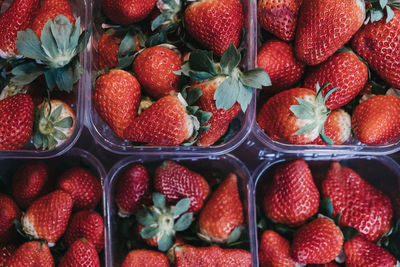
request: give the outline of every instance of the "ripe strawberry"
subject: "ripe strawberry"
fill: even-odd
[[[225,243],[232,232],[236,228],[244,224],[243,208],[238,189],[237,180],[238,180],[236,175],[231,172],[212,194],[201,211],[199,219],[199,225],[200,231],[199,236],[203,239],[207,241],[221,243]]]
[[[342,109],[337,109],[339,110],[334,110],[329,114],[327,119],[324,125],[324,131],[325,135],[331,139],[336,146],[342,144],[348,140],[351,134],[351,118],[349,114]],[[313,141],[312,144],[325,145],[326,143],[319,137]]]
[[[238,48],[244,23],[244,14],[242,5],[240,0],[228,0],[224,1],[212,0],[206,0],[204,1],[198,1],[190,5],[185,11],[185,27],[189,34],[196,40],[208,49],[212,50],[219,58],[231,43]]]
[[[41,161],[32,161],[24,164],[20,166],[14,175],[12,181],[12,194],[14,199],[18,204],[21,208],[26,209],[31,205],[33,201],[47,193],[50,184],[49,177],[49,172],[48,167],[45,162]]]
[[[178,92],[180,76],[173,73],[173,71],[177,71],[181,69],[182,62],[179,55],[174,51],[162,46],[154,46],[143,50],[135,59],[133,63],[133,70],[144,91],[152,97],[159,98],[169,95],[174,92]]]
[[[64,239],[66,244],[70,246],[77,240],[80,238],[84,238],[92,243],[98,253],[104,248],[104,226],[102,216],[96,212],[84,210],[85,211],[80,211],[72,215],[69,222],[68,227],[64,235]]]
[[[10,267],[22,267],[20,266],[29,267],[38,267],[36,266],[45,267],[53,267],[55,266],[53,257],[47,244],[36,241],[30,241],[32,242],[27,242],[20,246],[12,255],[8,260],[5,266]]]
[[[350,40],[350,39],[362,25],[365,18],[365,8],[364,1],[360,0],[337,1],[323,0],[304,0],[299,12],[296,35],[295,46],[295,52],[298,59],[310,65],[316,65],[324,61],[333,54],[341,47]]]
[[[150,13],[153,9],[156,3],[156,0],[146,0],[148,1],[136,0],[131,1],[123,0],[103,0],[102,3],[102,10],[108,18],[112,20],[115,23],[119,24],[126,25],[138,22],[146,18]]]
[[[17,246],[13,244],[4,244],[0,245],[0,267],[5,267],[7,261],[17,249]],[[0,5],[1,7],[1,2]]]
[[[60,190],[56,190],[36,200],[28,209],[21,219],[23,229],[27,234],[32,235],[35,239],[41,238],[46,239],[49,243],[55,243],[64,233],[67,227],[73,205],[73,201],[70,195],[64,191]]]
[[[277,233],[271,230],[266,230],[262,235],[260,242],[259,261],[261,267],[277,266],[288,267],[295,267],[296,263],[293,260],[290,255],[290,245],[289,241],[284,238]]]
[[[302,159],[297,159],[297,160],[284,163],[277,168],[274,175],[272,183],[264,194],[263,205],[266,216],[277,222],[294,226],[302,225],[305,221],[318,212],[320,195],[317,188],[314,183],[311,172],[306,162]]]
[[[0,121],[3,121],[0,125],[0,150],[16,150],[22,148],[29,140],[32,132],[34,109],[31,97],[25,94],[20,94],[8,97],[3,100],[0,100]],[[0,37],[1,39],[1,32]]]
[[[318,264],[328,263],[334,260],[339,254],[343,245],[343,235],[339,228],[330,219],[324,218],[318,218],[304,225],[296,231],[292,244],[291,253],[294,260],[299,263]]]
[[[397,260],[388,251],[381,247],[380,247],[373,243],[368,241],[360,236],[358,236],[353,239],[344,243],[344,252],[346,260],[346,266],[350,267],[367,266],[373,267],[388,266],[396,266]]]
[[[330,57],[328,60],[317,66],[311,67],[308,71],[304,81],[303,87],[313,89],[318,81],[321,84],[330,83],[322,92],[324,97],[333,87],[337,87],[341,88],[331,94],[326,103],[326,106],[330,109],[336,109],[347,104],[358,95],[358,93],[362,90],[368,79],[368,68],[354,53],[350,51],[339,52]]]
[[[295,36],[295,29],[296,29],[298,13],[303,0],[262,0],[258,2],[257,11],[257,15],[258,21],[263,28],[276,36],[280,39],[288,42],[293,40]]]
[[[365,144],[383,144],[390,141],[400,134],[400,98],[395,96],[387,95],[378,95],[372,97],[358,105],[354,111],[352,117],[352,125],[355,135],[359,141]]]
[[[305,65],[296,59],[294,54],[293,45],[276,39],[271,39],[264,43],[260,49],[257,56],[257,63],[258,67],[262,67],[268,74],[271,80],[271,86],[265,87],[262,89],[274,92],[274,93],[286,89],[291,88],[299,82],[303,75],[305,69]],[[260,1],[259,5],[264,1]]]
[[[14,220],[19,220],[21,215],[21,211],[19,209],[17,205],[13,200],[13,199],[6,195],[0,193],[0,243],[6,243],[10,241],[14,238],[16,233],[14,224]]]
[[[11,5],[0,17],[0,54],[4,53],[9,56],[15,55],[17,52],[15,44],[15,40],[17,40],[17,33],[22,30],[25,30],[30,24],[32,19],[33,13],[39,5],[39,0],[14,0]]]
[[[189,212],[198,212],[203,206],[205,199],[209,196],[210,188],[206,180],[199,174],[190,170],[183,166],[172,161],[165,161],[155,170],[154,181],[154,186],[155,190],[165,195],[166,199],[169,203],[175,204],[179,200],[186,197],[191,199]]]
[[[96,82],[94,100],[94,105],[97,111],[118,137],[124,138],[124,131],[136,117],[139,105],[141,92],[141,88],[139,83],[133,75],[123,70],[111,70],[110,72],[102,75]]]
[[[75,210],[92,209],[96,207],[100,200],[102,195],[102,186],[100,181],[98,177],[94,176],[91,172],[83,168],[77,167],[66,170],[59,178],[57,185],[57,188],[69,193],[73,200],[74,204],[73,209]]]
[[[119,214],[121,217],[125,217],[136,212],[141,206],[150,194],[150,181],[147,170],[143,165],[139,164],[135,164],[128,167],[124,173],[117,181],[115,195],[115,201],[119,209]]]
[[[121,267],[148,267],[152,266],[163,267],[167,267],[171,266],[166,255],[160,252],[149,250],[140,249],[138,250],[134,250],[128,253],[123,261]]]
[[[92,243],[84,238],[82,238],[77,240],[72,244],[63,257],[60,262],[58,266],[61,267],[68,267],[72,266],[77,267],[100,267],[100,260],[97,252],[95,248]]]

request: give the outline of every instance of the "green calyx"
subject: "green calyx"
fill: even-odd
[[[400,0],[369,0],[370,3],[367,8],[367,18],[365,22],[366,25],[369,21],[374,22],[381,20],[384,17],[386,12],[386,23],[390,22],[394,17],[395,15],[393,8],[400,8]]]
[[[77,19],[74,26],[64,15],[58,15],[53,21],[49,19],[45,25],[42,31],[40,40],[32,30],[28,28],[26,31],[18,31],[18,38],[15,42],[17,48],[19,52],[24,58],[10,71],[13,75],[10,81],[17,85],[25,85],[30,83],[44,73],[48,88],[52,89],[57,86],[60,89],[68,92],[72,90],[74,84],[79,80],[83,70],[79,60],[79,53],[85,49],[90,37],[90,29],[84,31],[80,35],[80,18]]]
[[[159,6],[161,13],[156,19],[154,19],[151,25],[151,30],[153,31],[162,26],[169,24],[179,23],[181,20],[180,13],[182,9],[182,5],[181,0],[162,0],[159,5]]]
[[[139,44],[142,48],[145,42],[146,37],[143,33],[140,27],[136,25],[129,25],[127,28],[123,27],[120,29],[110,29],[111,33],[117,31],[126,31],[125,35],[120,44],[117,56],[118,61],[117,62],[117,68],[125,69],[132,65],[135,56],[137,44],[137,39],[139,40]]]
[[[184,231],[190,226],[193,220],[193,212],[186,213],[190,206],[190,198],[184,198],[177,202],[175,206],[168,207],[166,204],[166,200],[164,195],[159,193],[153,193],[153,201],[154,205],[150,208],[143,208],[136,213],[136,218],[138,222],[146,227],[141,230],[140,234],[143,239],[148,239],[156,237],[158,242],[158,249],[164,252],[171,248],[174,242],[175,233],[178,231]]]

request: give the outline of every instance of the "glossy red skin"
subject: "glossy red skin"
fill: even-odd
[[[287,42],[294,40],[297,21],[298,13],[303,0],[262,0],[258,2],[257,11],[257,17],[261,27],[270,32],[280,39]]]
[[[19,220],[21,216],[21,212],[17,205],[12,198],[7,195],[0,193],[0,243],[6,243],[12,240],[16,236],[16,232],[14,222],[14,220]]]
[[[98,253],[104,248],[104,226],[102,216],[96,212],[92,211],[84,210],[85,211],[80,211],[72,215],[69,222],[68,227],[64,235],[64,239],[67,246],[71,246],[74,242],[80,238],[84,238],[92,243]]]
[[[291,257],[290,252],[290,245],[289,241],[284,238],[277,233],[271,230],[263,231],[260,242],[259,261],[261,267],[279,266],[282,267],[295,267],[296,264]]]
[[[166,198],[169,203],[174,204],[183,198],[190,198],[191,200],[188,212],[192,212],[196,213],[201,210],[206,199],[210,192],[210,187],[204,177],[197,173],[192,171],[181,165],[172,161],[165,161],[161,166],[156,169],[154,177],[154,187],[156,191],[162,193]]]
[[[78,239],[72,244],[63,257],[59,263],[58,267],[69,267],[73,266],[76,267],[100,267],[100,260],[97,252],[95,248],[91,242],[83,239]]]
[[[169,267],[170,265],[167,256],[161,252],[149,250],[140,249],[138,250],[134,250],[128,253],[125,258],[121,266],[122,267],[150,267],[154,266],[161,267]]]
[[[304,62],[308,65],[316,65],[326,60],[332,55],[341,47],[350,40],[350,39],[362,25],[365,18],[365,10],[364,1],[360,0],[335,1],[327,0],[304,0],[299,12],[295,42],[295,52],[298,59]]]
[[[138,22],[146,18],[151,12],[156,4],[156,0],[149,0],[145,1],[141,0],[103,0],[102,3],[102,9],[106,16],[110,19],[115,23],[119,24],[126,25]]]
[[[34,116],[34,108],[32,98],[25,94],[17,94],[19,95],[12,96],[0,101],[0,121],[2,122],[0,125],[0,150],[16,150],[22,148],[30,139],[32,132]],[[0,38],[1,40],[1,33]]]
[[[5,267],[7,261],[17,249],[17,246],[13,244],[2,244],[4,245],[0,245],[0,267]],[[1,6],[1,2],[0,4]]]
[[[383,144],[388,142],[400,134],[400,98],[395,96],[385,95],[378,95],[368,99],[357,106],[352,115],[352,125],[355,135],[359,141],[365,144]]]
[[[55,265],[53,257],[47,244],[36,241],[30,241],[32,242],[27,242],[20,246],[12,255],[8,260],[5,266],[10,267],[22,267],[20,266],[29,267],[38,267],[36,266],[45,267],[54,267]]]
[[[334,222],[326,218],[318,218],[311,221],[311,222],[300,227],[295,234],[291,248],[291,253],[293,260],[299,263],[316,264],[322,264],[332,262],[339,254],[343,245],[343,235],[339,228],[335,224]]]
[[[102,196],[102,188],[101,183],[99,178],[95,176],[89,171],[83,168],[76,167],[66,170],[60,177],[57,184],[57,188],[61,189],[69,193],[74,201],[74,205],[73,209],[76,211],[77,210],[92,209],[96,207],[100,200]]]
[[[351,121],[347,121],[348,115],[345,111],[341,109],[331,111],[324,125],[324,134],[332,140],[335,145],[340,145],[347,141],[351,134]],[[312,142],[312,144],[325,145],[327,144],[322,140],[320,136]],[[344,120],[349,123],[349,124],[344,123]],[[350,135],[349,134],[350,131]]]
[[[396,266],[397,261],[395,257],[391,255],[388,251],[381,247],[373,243],[368,241],[360,236],[358,236],[353,239],[344,243],[344,252],[346,259],[346,266],[350,267],[367,266],[371,267],[392,266],[392,267]]]
[[[296,59],[294,52],[293,45],[276,39],[271,39],[264,43],[260,49],[257,56],[257,65],[265,70],[268,74],[271,80],[272,85],[267,87],[263,87],[263,89],[273,92],[277,92],[291,88],[299,83],[304,73],[305,65]]]
[[[242,33],[242,29],[244,26],[244,14],[242,5],[240,0],[228,0],[224,1],[214,0],[206,0],[191,4],[185,11],[185,27],[189,34],[196,40],[208,49],[213,50],[214,54],[219,57],[221,56],[232,42],[238,48]]]
[[[266,216],[277,222],[293,226],[297,226],[302,224],[308,219],[318,212],[320,195],[314,181],[310,170],[306,162],[302,159],[297,160],[284,163],[277,168],[274,175],[272,184],[264,193],[263,205]]]
[[[134,119],[137,115],[141,94],[141,86],[135,77],[128,72],[121,70],[111,70],[110,72],[102,75],[96,82],[94,98],[94,105],[96,110],[103,119],[110,127],[119,138],[124,138],[124,131]]]
[[[14,0],[11,5],[0,17],[0,50],[8,54],[17,54],[17,50],[15,44],[15,40],[17,40],[17,35],[18,31],[24,30],[29,27],[32,20],[33,13],[39,5],[39,0]]]
[[[158,99],[162,97],[178,91],[180,76],[173,73],[173,71],[177,71],[181,69],[182,62],[178,54],[172,50],[161,46],[156,46],[147,48],[140,53],[135,59],[133,63],[133,70],[144,91],[151,96]]]
[[[371,69],[377,72],[377,74],[395,88],[400,88],[400,67],[398,63],[400,60],[400,34],[399,30],[400,26],[400,9],[393,8],[395,15],[393,19],[388,23],[386,23],[386,16],[377,22],[367,24],[362,27],[353,38],[352,45],[353,49],[363,58],[367,61]]]

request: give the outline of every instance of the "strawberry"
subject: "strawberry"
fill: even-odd
[[[358,93],[362,90],[368,79],[368,68],[354,53],[350,51],[336,53],[326,61],[317,66],[310,68],[306,74],[303,87],[313,89],[318,81],[321,84],[330,83],[330,85],[325,88],[322,93],[324,97],[333,87],[337,87],[341,88],[331,94],[326,103],[326,106],[330,109],[336,109],[347,104],[358,95]]]
[[[13,244],[4,244],[0,245],[0,267],[5,267],[7,261],[17,249],[17,246]],[[0,4],[1,6],[1,2]]]
[[[199,223],[200,233],[198,233],[199,237],[210,242],[225,243],[232,232],[238,227],[242,226],[244,222],[243,209],[242,203],[239,194],[236,174],[230,173],[222,182],[212,194],[201,211],[199,218]]]
[[[324,133],[327,137],[331,139],[336,146],[342,144],[348,140],[351,134],[351,118],[349,114],[342,109],[337,109],[339,110],[334,110],[329,114],[327,119],[324,125]],[[313,141],[312,144],[325,145],[326,143],[319,137]]]
[[[179,55],[174,51],[163,46],[156,46],[144,49],[135,59],[133,63],[133,70],[144,91],[151,96],[158,99],[164,96],[169,95],[174,92],[178,92],[180,78],[181,77],[172,72],[177,71],[181,68],[182,62]]]
[[[124,259],[122,264],[121,267],[149,267],[153,266],[162,267],[167,267],[171,266],[166,255],[160,252],[149,250],[140,249],[138,250],[134,250],[128,253]]]
[[[320,264],[314,264],[308,265],[306,266],[313,267],[339,267],[339,265],[334,262],[330,262],[332,263]]]
[[[83,238],[77,240],[72,244],[63,257],[60,262],[58,266],[61,267],[68,267],[72,266],[77,267],[100,267],[100,260],[97,252],[93,244],[89,241]]]
[[[33,117],[34,110],[33,103],[31,97],[25,94],[19,94],[12,96],[8,97],[0,101],[0,121],[3,121],[0,125],[0,150],[16,150],[22,148],[29,140],[32,132],[34,115]]]
[[[140,208],[144,201],[150,193],[150,181],[147,170],[143,165],[139,164],[129,165],[121,177],[117,181],[115,195],[115,201],[119,209],[118,213],[121,217],[125,217],[136,212]]]
[[[326,218],[317,218],[299,228],[296,232],[292,243],[291,254],[294,260],[299,263],[318,264],[328,263],[334,260],[339,254],[343,245],[343,235],[339,228],[335,224],[334,222]]]
[[[57,188],[69,193],[73,200],[74,204],[73,209],[75,210],[92,209],[96,207],[100,200],[102,196],[102,186],[100,181],[98,177],[94,176],[91,172],[83,168],[79,167],[75,167],[67,170],[61,175],[59,179],[57,184]]]
[[[10,241],[14,238],[16,233],[14,224],[14,220],[19,220],[21,215],[21,211],[19,209],[17,205],[13,200],[13,199],[6,195],[0,193],[0,243],[6,243]]]
[[[290,255],[290,245],[289,241],[284,238],[277,233],[271,230],[266,230],[262,235],[260,242],[259,261],[261,267],[277,266],[288,267],[295,267],[296,263],[293,260]]]
[[[302,159],[298,159],[296,160],[287,162],[279,166],[275,172],[272,183],[264,193],[263,205],[266,216],[273,220],[283,224],[295,226],[302,225],[305,221],[318,212],[319,204],[319,193],[314,181],[310,170],[306,162]]]
[[[370,98],[358,105],[354,111],[352,117],[352,125],[355,135],[359,141],[365,144],[383,144],[390,141],[400,134],[400,111],[400,98],[395,96],[387,95],[378,95]]]
[[[33,202],[21,219],[23,229],[27,234],[31,235],[36,239],[40,238],[45,239],[51,244],[55,243],[64,233],[67,227],[73,205],[72,197],[64,191],[60,190],[56,190],[40,198]]]
[[[71,216],[67,229],[64,235],[64,239],[66,244],[70,246],[77,240],[80,238],[84,238],[92,243],[98,253],[104,248],[104,229],[103,220],[101,215],[94,211],[90,211],[84,210],[76,213]]]
[[[360,0],[337,1],[323,0],[304,0],[299,12],[295,43],[295,52],[298,59],[310,65],[316,65],[326,60],[332,55],[341,47],[350,40],[350,39],[362,25],[365,18],[365,8],[364,1]]]
[[[8,260],[5,266],[10,267],[22,267],[20,266],[29,267],[53,267],[55,266],[53,257],[47,244],[36,241],[30,241],[32,242],[27,242],[20,246],[12,255]]]
[[[154,189],[159,192],[165,195],[166,199],[169,203],[175,204],[180,199],[185,197],[191,199],[189,212],[197,213],[202,208],[204,203],[210,192],[210,188],[206,180],[199,174],[190,170],[183,166],[172,161],[165,161],[155,170],[154,181]]]
[[[208,49],[212,50],[219,57],[221,56],[231,43],[238,48],[241,37],[242,31],[244,24],[244,13],[241,1],[239,0],[228,0],[224,1],[212,0],[205,0],[203,1],[197,1],[193,3],[185,10],[184,21],[187,32],[196,40]]]
[[[97,111],[118,137],[123,138],[124,136],[124,131],[134,119],[136,117],[139,105],[141,92],[141,88],[139,83],[133,75],[123,70],[111,70],[110,72],[100,76],[96,82],[94,100],[94,105]]]
[[[49,177],[49,172],[48,167],[45,162],[41,161],[32,161],[24,164],[20,166],[14,175],[12,179],[12,194],[14,199],[18,204],[21,208],[26,209],[31,205],[33,201],[47,193],[50,184]]]
[[[262,0],[258,2],[257,9],[257,16],[259,24],[266,30],[270,32],[276,36],[280,39],[288,42],[293,40],[295,36],[295,32],[297,21],[298,13],[303,0]]]
[[[108,18],[112,20],[115,23],[119,24],[126,25],[138,22],[146,18],[151,12],[156,4],[156,0],[149,0],[145,1],[139,0],[129,0],[131,1],[123,0],[103,0],[102,3],[102,10]]]
[[[260,49],[257,56],[257,63],[258,67],[262,67],[268,74],[271,80],[271,86],[262,88],[265,90],[272,91],[273,93],[281,91],[285,89],[291,88],[297,84],[303,76],[305,68],[305,65],[296,59],[294,54],[293,45],[276,39],[271,39],[264,43]],[[261,3],[266,1],[260,1],[259,4]]]

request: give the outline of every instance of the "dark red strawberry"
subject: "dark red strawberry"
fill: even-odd
[[[16,204],[11,197],[0,193],[0,243],[7,243],[15,238],[16,230],[15,232],[14,220],[19,220],[21,216],[21,212]]]
[[[271,230],[267,230],[262,234],[260,242],[259,255],[259,262],[261,267],[277,266],[286,267],[295,267],[296,265],[290,254],[290,245],[289,241],[284,238],[277,233]]]
[[[17,249],[17,246],[13,244],[9,244],[3,245],[4,244],[0,245],[0,267],[6,267],[6,263],[7,261]],[[1,2],[0,4],[1,6]]]
[[[139,250],[134,250],[128,253],[123,261],[121,267],[144,267],[149,265],[150,264],[154,266],[161,267],[170,267],[170,264],[166,255],[160,252],[150,250],[138,249]]]
[[[153,9],[156,3],[156,0],[149,0],[145,1],[141,0],[103,0],[102,3],[102,10],[108,18],[109,18],[114,22],[118,24],[126,25],[138,22],[146,18],[150,13]]]
[[[100,267],[100,260],[97,252],[95,248],[92,243],[84,238],[82,238],[75,241],[70,247],[61,260],[58,266],[59,267]]]
[[[12,255],[8,260],[5,266],[10,267],[22,267],[20,266],[27,267],[54,267],[55,265],[53,257],[47,244],[41,242],[35,241],[30,241],[32,242],[27,242],[20,246]]]

